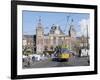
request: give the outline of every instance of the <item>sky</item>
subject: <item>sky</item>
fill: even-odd
[[[69,27],[71,23],[75,26],[74,27],[77,32],[77,36],[81,36],[82,34],[86,34],[86,29],[87,29],[85,25],[87,24],[89,28],[89,21],[90,15],[87,13],[69,13],[65,12],[67,13],[63,12],[62,13],[60,12],[43,12],[27,11],[23,11],[22,14],[23,15],[22,18],[23,30],[23,34],[26,35],[26,34],[28,35],[32,35],[36,34],[36,28],[39,21],[39,18],[41,18],[41,22],[43,26],[45,32],[43,33],[47,34],[50,30],[50,28],[51,28],[53,24],[58,25],[59,25],[63,32],[67,34],[68,36],[68,33]],[[73,23],[72,22],[73,19]]]

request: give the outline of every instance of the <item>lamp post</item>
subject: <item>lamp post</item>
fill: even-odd
[[[88,39],[88,24],[87,27],[87,48],[89,48]]]

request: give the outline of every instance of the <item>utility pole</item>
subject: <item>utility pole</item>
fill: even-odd
[[[89,48],[88,39],[88,24],[87,27],[87,48]]]

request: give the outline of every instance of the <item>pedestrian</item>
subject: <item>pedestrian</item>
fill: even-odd
[[[29,68],[30,65],[30,56],[28,56],[27,59],[27,64]]]
[[[79,57],[81,57],[81,49],[79,49]]]
[[[87,50],[87,54],[88,60],[88,64],[90,64],[90,61],[89,50]]]

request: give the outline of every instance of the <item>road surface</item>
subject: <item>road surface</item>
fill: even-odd
[[[62,62],[56,61],[52,61],[51,59],[47,59],[43,61],[34,61],[34,62],[32,61],[31,60],[29,65],[27,62],[23,62],[22,65],[24,69],[31,68],[44,68],[49,67],[47,68],[52,67],[64,67],[77,66],[89,66],[90,64],[88,62],[88,57],[74,57],[72,58],[67,61]]]

